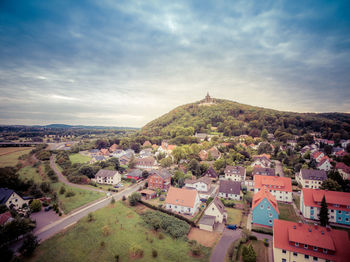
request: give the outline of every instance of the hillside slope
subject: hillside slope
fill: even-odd
[[[293,135],[302,135],[310,131],[321,132],[324,137],[335,140],[348,138],[350,133],[350,114],[340,113],[326,113],[322,114],[310,113],[301,113],[285,112],[246,105],[234,102],[228,100],[216,99],[216,103],[209,106],[204,106],[199,102],[179,106],[168,113],[150,122],[143,127],[141,131],[143,135],[152,136],[173,137],[181,135],[188,135],[193,132],[220,132],[227,136],[246,134],[254,136],[259,136],[262,130],[266,128],[269,133],[273,133],[278,136],[283,136],[287,139]]]

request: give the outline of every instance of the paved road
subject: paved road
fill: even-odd
[[[51,156],[50,159],[50,166],[54,171],[57,175],[59,180],[65,184],[70,186],[82,189],[99,192],[106,192],[106,191],[99,189],[91,187],[84,185],[77,184],[69,182],[67,178],[59,171],[55,163],[55,161],[54,156]]]
[[[234,230],[230,230],[226,228],[225,228],[221,238],[217,245],[215,247],[211,255],[210,261],[213,262],[223,262],[225,261],[225,257],[228,250],[228,249],[233,242],[241,238],[242,233],[240,229]]]
[[[277,160],[274,160],[275,164],[275,170],[276,176],[278,173],[280,177],[284,177],[283,167],[281,162]]]

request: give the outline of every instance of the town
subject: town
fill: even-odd
[[[350,242],[349,238],[350,230],[350,140],[337,136],[333,138],[329,133],[311,130],[294,135],[283,133],[278,129],[273,133],[268,126],[257,133],[258,128],[248,128],[246,134],[235,135],[227,133],[227,129],[209,125],[204,128],[180,127],[172,130],[167,140],[157,135],[147,135],[147,130],[87,130],[76,128],[45,127],[35,131],[18,126],[16,131],[4,127],[1,132],[0,181],[2,257],[11,260],[13,256],[41,260],[60,261],[69,260],[65,256],[75,256],[79,245],[90,245],[91,251],[77,255],[81,261],[92,252],[99,255],[102,260],[124,261],[142,259],[150,260],[155,259],[175,261],[308,261],[348,261]],[[195,104],[196,110],[210,110],[223,102],[218,99],[212,99],[208,93],[205,98]],[[65,249],[64,253],[55,250]]]

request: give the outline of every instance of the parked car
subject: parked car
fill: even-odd
[[[47,206],[46,208],[45,206],[45,210],[44,208],[45,212],[46,212],[52,209],[52,206]]]
[[[236,230],[237,229],[237,225],[233,224],[228,224],[230,225],[226,225],[226,229],[227,228],[231,230]]]

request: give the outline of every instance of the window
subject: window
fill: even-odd
[[[313,247],[314,252],[315,251],[318,251],[318,248],[317,247]]]
[[[285,254],[286,254],[286,250],[282,250],[282,253]]]
[[[282,259],[282,262],[286,262],[286,259]]]
[[[293,256],[298,256],[298,253],[294,252],[293,251]]]
[[[338,220],[341,221],[342,221],[342,217],[338,217]]]
[[[297,242],[295,242],[295,246],[297,246],[298,248],[299,244],[298,242]]]
[[[263,209],[265,207],[262,205],[260,205],[260,208]]]
[[[345,221],[348,222],[349,222],[349,218],[345,218]]]
[[[340,210],[339,209],[338,214],[341,214],[343,212]]]
[[[269,220],[269,223],[272,224],[272,220]]]
[[[269,213],[269,217],[272,217],[272,213]]]
[[[327,254],[328,250],[327,249],[323,249],[323,253]]]
[[[308,249],[308,245],[306,244],[304,244],[304,248],[307,249]]]
[[[313,257],[313,261],[318,261],[318,258],[317,257]]]
[[[309,259],[309,255],[304,255],[304,257],[305,259]]]
[[[331,210],[331,213],[334,213],[334,210]]]
[[[271,207],[269,206],[266,208],[269,210],[271,210]]]

